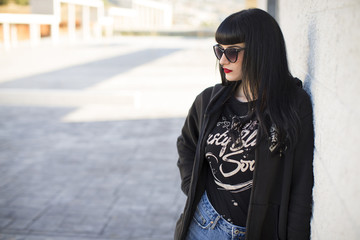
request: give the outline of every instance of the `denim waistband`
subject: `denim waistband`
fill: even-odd
[[[200,208],[204,211],[201,212],[206,212],[207,216],[211,222],[212,224],[212,229],[216,226],[233,238],[236,237],[245,236],[246,228],[244,227],[238,226],[231,223],[225,220],[214,208],[210,202],[206,193],[205,191],[198,205],[198,208]]]

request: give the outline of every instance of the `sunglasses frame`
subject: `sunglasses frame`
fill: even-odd
[[[220,60],[223,54],[225,54],[225,56],[229,62],[234,63],[238,60],[238,53],[242,51],[243,50],[245,50],[245,48],[239,47],[232,47],[224,49],[218,44],[217,44],[213,46],[213,48],[215,55],[218,60]],[[233,51],[235,50],[237,54],[236,53],[235,61],[231,61],[226,52],[229,48],[230,49]],[[220,59],[218,56],[216,50],[217,47],[222,53],[220,57]]]

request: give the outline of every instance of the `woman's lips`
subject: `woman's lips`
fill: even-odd
[[[224,72],[227,73],[231,73],[232,71],[232,70],[225,68],[223,68]]]

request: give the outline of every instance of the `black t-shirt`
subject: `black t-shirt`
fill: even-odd
[[[227,221],[236,225],[245,227],[253,179],[253,173],[255,166],[255,155],[256,139],[258,128],[258,121],[253,117],[248,115],[248,103],[239,102],[233,95],[224,105],[223,112],[216,125],[207,138],[207,143],[205,149],[205,156],[209,165],[209,181],[207,181],[206,191],[212,204],[219,214],[223,216]]]

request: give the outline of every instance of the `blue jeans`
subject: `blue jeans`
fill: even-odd
[[[216,211],[211,204],[205,192],[200,201],[198,205],[191,223],[188,232],[186,240],[244,240],[246,228],[234,225],[228,222],[220,215]]]

